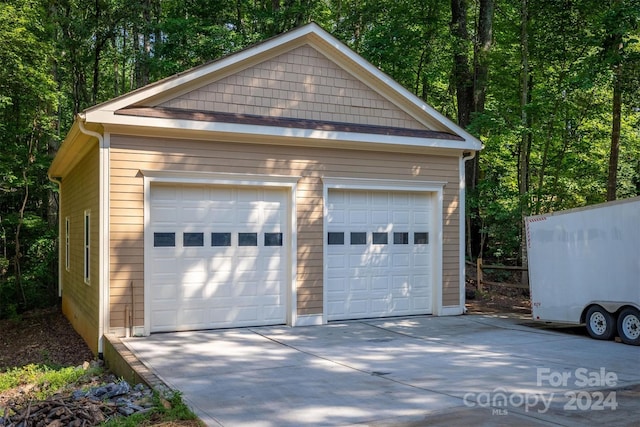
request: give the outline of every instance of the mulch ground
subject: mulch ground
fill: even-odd
[[[20,367],[30,364],[43,364],[53,366],[77,366],[94,359],[94,356],[85,343],[62,314],[58,307],[48,309],[32,311],[21,315],[19,319],[13,320],[5,319],[0,321],[0,373],[15,367]]]

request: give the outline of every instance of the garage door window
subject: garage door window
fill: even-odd
[[[283,242],[283,240],[282,233],[265,233],[264,236],[264,245],[267,246],[282,246]]]
[[[155,232],[154,235],[154,247],[175,247],[175,233],[165,232]]]
[[[331,245],[343,245],[344,243],[344,233],[342,232],[329,232],[328,235],[328,244]]]
[[[373,244],[380,245],[384,245],[388,244],[388,235],[387,233],[377,232],[373,232],[373,234],[372,238]]]
[[[211,233],[211,245],[214,246],[222,247],[227,246],[231,246],[231,233]]]
[[[409,233],[407,232],[394,232],[394,244],[406,245],[409,244]]]
[[[418,232],[414,233],[414,244],[427,244],[429,243],[428,238],[428,233],[426,232]]]
[[[183,246],[186,247],[200,247],[204,246],[204,240],[203,233],[184,233],[183,236]]]
[[[258,246],[257,241],[257,233],[239,233],[238,245],[241,246]]]
[[[366,243],[366,232],[351,232],[350,235],[350,239],[351,245],[365,245]]]

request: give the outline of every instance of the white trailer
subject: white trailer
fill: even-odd
[[[640,197],[628,199],[526,218],[526,226],[530,288],[533,319],[537,321],[577,324],[584,324],[592,338],[607,340],[617,335],[627,344],[640,345]]]

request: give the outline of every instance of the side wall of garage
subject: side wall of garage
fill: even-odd
[[[460,269],[459,248],[459,158],[454,156],[442,156],[283,146],[111,135],[110,162],[110,299],[109,303],[111,327],[114,331],[123,328],[126,306],[133,307],[133,326],[142,326],[144,322],[144,179],[139,171],[177,171],[300,176],[297,187],[297,254],[298,262],[297,281],[298,315],[321,314],[323,309],[323,177],[365,178],[446,182],[443,194],[443,286],[442,293],[444,306],[457,306],[459,302],[459,273]]]
[[[60,215],[62,220],[61,241],[61,250],[62,308],[63,312],[74,328],[84,339],[94,353],[98,354],[99,308],[99,293],[100,289],[99,258],[99,148],[93,140],[92,147],[81,161],[63,178],[61,186],[61,204]],[[88,235],[85,234],[85,220],[88,227]]]

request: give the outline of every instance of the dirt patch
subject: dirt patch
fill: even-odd
[[[0,320],[0,375],[13,368],[25,366],[31,364],[46,365],[54,367],[73,367],[100,364],[81,337],[76,332],[58,308],[33,311],[22,315],[20,319],[14,320]],[[32,397],[38,387],[30,383],[16,388],[0,392],[0,409],[8,406],[21,406],[33,401]],[[146,426],[181,427],[198,427],[203,425],[197,420],[188,420],[166,421],[154,413],[149,421],[141,425]],[[76,389],[91,387],[117,380],[113,375],[105,370],[104,374],[84,379],[82,383],[75,384]],[[70,395],[74,390],[74,386],[67,390],[61,391],[60,396]],[[0,410],[0,417],[4,413]]]
[[[531,315],[531,304],[528,290],[495,285],[491,286],[483,285],[483,291],[478,291],[475,280],[467,280],[466,285],[466,298],[465,307],[468,314],[497,313],[514,313],[522,315]]]
[[[58,307],[44,310],[37,310],[23,314],[19,320],[0,320],[0,373],[15,367],[20,367],[30,364],[43,364],[53,366],[77,366],[94,359],[94,356],[85,343],[62,314]]]

